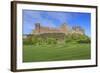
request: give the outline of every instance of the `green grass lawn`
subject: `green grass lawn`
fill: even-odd
[[[86,59],[90,59],[91,57],[91,53],[90,55],[91,51],[90,53],[91,49],[90,48],[90,44],[84,43],[80,44],[76,43],[70,43],[66,44],[62,44],[48,45],[34,45],[36,46],[32,45],[23,45],[23,62],[31,62],[46,61],[51,61],[66,60],[77,60]]]

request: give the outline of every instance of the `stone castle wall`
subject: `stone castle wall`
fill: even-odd
[[[80,35],[84,34],[83,30],[80,29],[82,28],[77,27],[73,29],[70,30],[68,26],[65,24],[64,24],[58,28],[54,28],[46,27],[41,26],[40,23],[36,23],[35,26],[35,30],[32,31],[34,31],[33,34],[35,33],[36,34],[49,33],[65,33],[63,34],[73,33],[82,34]]]

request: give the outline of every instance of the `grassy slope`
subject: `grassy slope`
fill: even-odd
[[[60,44],[54,45],[43,45],[45,46],[41,45],[37,46],[31,45],[24,45],[23,52],[23,60],[24,62],[28,62],[43,61],[49,61],[64,60],[75,60],[79,59],[77,60],[82,59],[89,59],[90,57],[90,44],[74,44],[70,43],[68,44],[64,44],[60,45],[62,44],[58,45]]]

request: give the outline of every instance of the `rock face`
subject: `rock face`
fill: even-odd
[[[40,23],[36,23],[35,26],[35,30],[33,30],[32,34],[38,34],[51,33],[64,33],[65,35],[70,34],[74,34],[72,33],[83,35],[84,34],[84,30],[80,27],[78,26],[72,27],[68,27],[66,23],[62,24],[59,28],[53,28],[41,26],[41,24]]]

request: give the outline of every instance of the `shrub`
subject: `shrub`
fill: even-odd
[[[23,44],[28,45],[34,44],[32,42],[32,40],[28,39],[23,39]]]
[[[66,36],[65,41],[65,43],[71,42],[84,43],[90,43],[90,38],[88,36],[84,35],[73,34],[69,34],[71,35]]]
[[[83,38],[85,39],[80,39],[76,42],[81,43],[90,43],[90,39],[88,38]]]
[[[34,45],[38,44],[36,43],[38,42],[36,37],[32,37],[32,44]]]
[[[54,38],[47,38],[47,42],[46,40],[47,44],[57,44],[57,40]]]
[[[41,38],[37,38],[37,44],[41,45],[45,43],[44,42],[43,40],[45,39]]]

